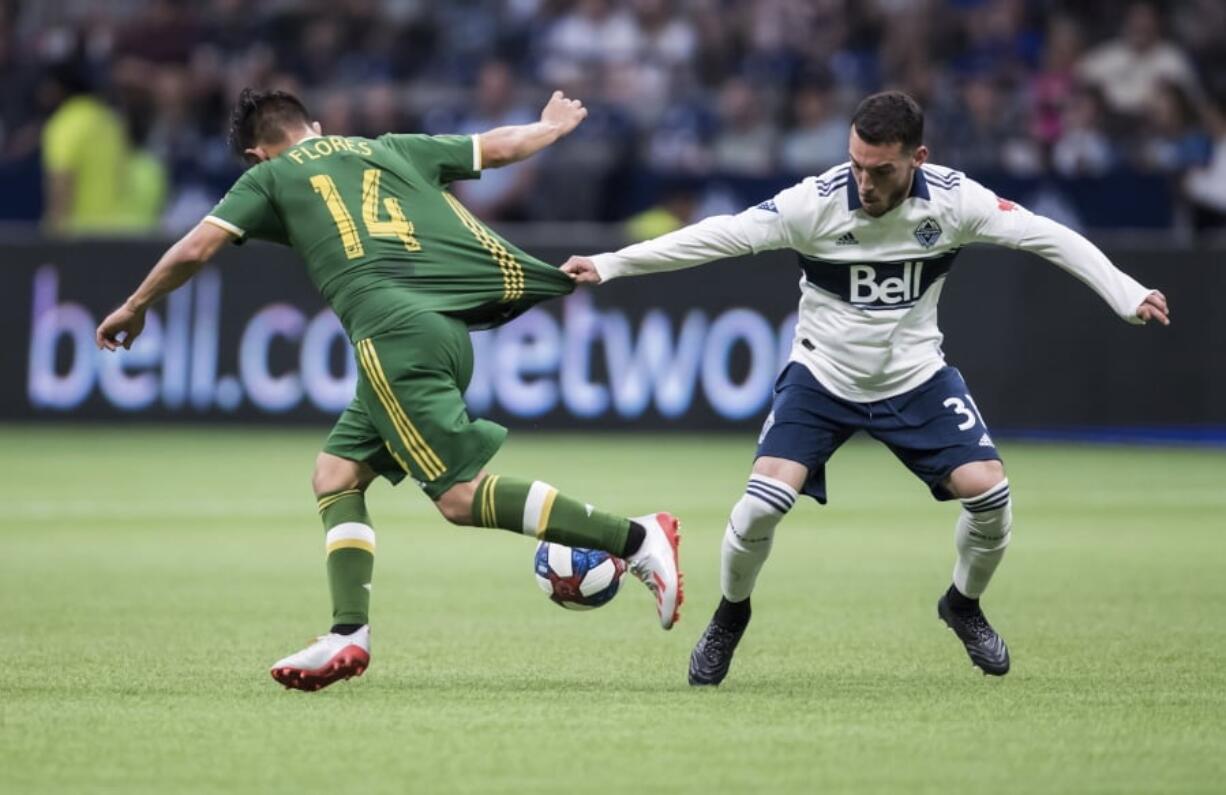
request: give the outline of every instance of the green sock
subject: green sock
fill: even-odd
[[[630,525],[630,519],[595,510],[591,506],[560,494],[556,488],[540,481],[529,481],[505,476],[489,475],[477,487],[472,511],[475,525],[500,528],[569,546],[597,549],[620,555],[625,544]]]
[[[363,492],[355,489],[324,495],[318,499],[319,510],[326,532],[327,572],[333,607],[332,624],[369,624],[370,589],[374,562],[375,537],[365,505]]]

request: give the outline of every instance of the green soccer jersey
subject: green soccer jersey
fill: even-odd
[[[476,136],[385,135],[374,139],[334,136],[309,138],[245,172],[206,219],[241,238],[250,237],[290,245],[304,258],[311,279],[342,322],[352,342],[399,328],[423,312],[435,312],[463,319],[472,328],[501,324],[542,300],[572,292],[573,282],[557,269],[524,253],[484,226],[445,189],[452,180],[479,178],[480,152]]]

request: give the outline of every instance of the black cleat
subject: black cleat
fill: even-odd
[[[981,670],[985,675],[1003,676],[1010,670],[1010,660],[1008,649],[1003,639],[990,625],[977,604],[971,612],[956,612],[951,605],[948,594],[941,596],[938,602],[938,616],[957,636],[964,645],[973,665]]]
[[[732,661],[733,654],[744,633],[747,623],[736,629],[728,627],[713,619],[700,638],[691,655],[688,674],[689,684],[693,686],[712,686],[719,685],[727,675]]]

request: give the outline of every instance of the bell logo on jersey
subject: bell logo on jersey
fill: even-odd
[[[797,255],[807,283],[863,310],[888,310],[903,309],[914,305],[936,283],[948,273],[960,250],[955,248],[933,257],[908,260],[852,263]]]
[[[876,305],[889,306],[914,303],[921,295],[921,281],[925,263],[921,261],[902,263],[901,274],[878,279],[877,268],[871,265],[851,265],[850,270],[849,303],[859,305]]]

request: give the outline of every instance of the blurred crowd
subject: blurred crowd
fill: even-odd
[[[36,162],[41,219],[48,230],[184,229],[206,212],[240,172],[224,141],[229,105],[242,86],[282,87],[299,93],[328,133],[374,135],[388,131],[469,132],[533,120],[553,87],[584,99],[592,114],[576,133],[541,157],[456,187],[475,212],[490,220],[625,220],[640,234],[652,234],[713,210],[735,209],[746,201],[745,186],[777,185],[845,161],[850,113],[863,95],[889,86],[907,90],[925,105],[931,158],[991,182],[990,176],[1041,183],[1137,174],[1170,190],[1180,223],[1197,228],[1219,226],[1226,214],[1226,1],[1196,0],[1163,3],[1036,0],[381,0],[114,0],[0,1],[0,164],[8,181]],[[8,202],[0,217],[31,213],[31,201]]]

